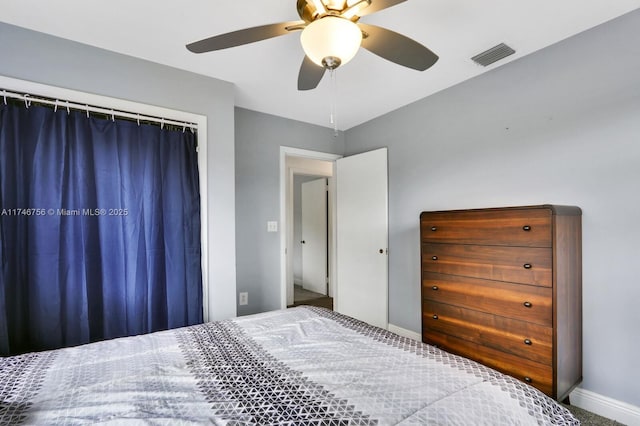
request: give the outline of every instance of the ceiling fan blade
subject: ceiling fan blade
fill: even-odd
[[[396,5],[404,2],[407,0],[371,0],[371,4],[367,7],[362,10],[358,15],[361,16],[365,16]]]
[[[305,55],[304,59],[300,68],[298,79],[298,90],[302,91],[307,90],[315,89],[321,80],[326,70],[324,67],[320,67]]]
[[[420,71],[424,71],[433,65],[439,58],[436,54],[421,44],[403,35],[387,29],[373,25],[358,23],[359,27],[369,35],[362,40],[362,47],[383,58],[400,65]]]
[[[271,24],[244,29],[215,36],[191,43],[186,45],[187,49],[194,53],[201,53],[219,50],[251,43],[283,35],[287,34],[291,31],[301,29],[305,25],[305,21],[291,21],[281,23]]]

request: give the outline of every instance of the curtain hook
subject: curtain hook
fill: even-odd
[[[163,130],[164,126],[164,118],[161,118],[161,130]]]
[[[89,109],[88,104],[85,105],[86,109],[86,114],[87,118],[90,118]]]
[[[183,127],[183,132],[181,133],[185,133],[187,125],[186,126],[186,122]]]
[[[140,125],[140,115],[138,112],[137,117],[137,123],[139,127]]]
[[[112,122],[115,122],[115,118],[114,111],[115,110],[111,109],[111,114]]]
[[[58,99],[55,100],[54,109],[54,113],[56,113],[58,108]]]
[[[28,98],[29,96],[29,94],[24,94],[23,98],[25,103],[25,107],[28,109],[30,107],[30,103]]]
[[[3,93],[4,103],[5,107],[7,104],[7,94],[6,90],[3,89]]]
[[[70,114],[70,106],[69,101],[66,101],[66,107],[68,115]]]

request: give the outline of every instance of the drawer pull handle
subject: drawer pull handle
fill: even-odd
[[[437,227],[436,226],[432,226],[431,229],[432,233],[433,232],[437,231]]]
[[[525,231],[531,231],[531,226],[527,225],[526,225],[521,228]]]
[[[529,345],[529,346],[532,345],[532,341],[529,339],[524,339],[524,344]]]
[[[435,320],[438,320],[439,318],[437,314],[434,314],[432,318]]]
[[[433,287],[432,285],[432,290],[437,291],[439,290],[439,287],[434,285]]]
[[[532,307],[532,303],[527,301],[526,300],[523,304],[526,308],[530,308]]]
[[[534,381],[529,377],[524,377],[524,381],[530,384]]]
[[[526,263],[522,266],[526,269],[530,269],[532,268],[532,264]]]
[[[432,256],[432,260],[435,261],[439,260],[438,259],[438,256]]]

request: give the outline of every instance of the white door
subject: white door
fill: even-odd
[[[302,184],[301,208],[302,212],[301,238],[302,258],[302,288],[318,293],[327,295],[327,182],[325,178],[307,182]]]
[[[337,235],[336,247],[337,253],[337,287],[335,301],[335,310],[384,329],[388,328],[388,259],[387,255],[388,235],[388,185],[387,148],[377,150],[340,159],[336,161]]]

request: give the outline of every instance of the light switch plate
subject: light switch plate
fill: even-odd
[[[277,232],[278,230],[278,222],[276,221],[268,221],[267,224],[267,232]]]
[[[239,295],[239,305],[248,305],[248,292],[240,292]]]

